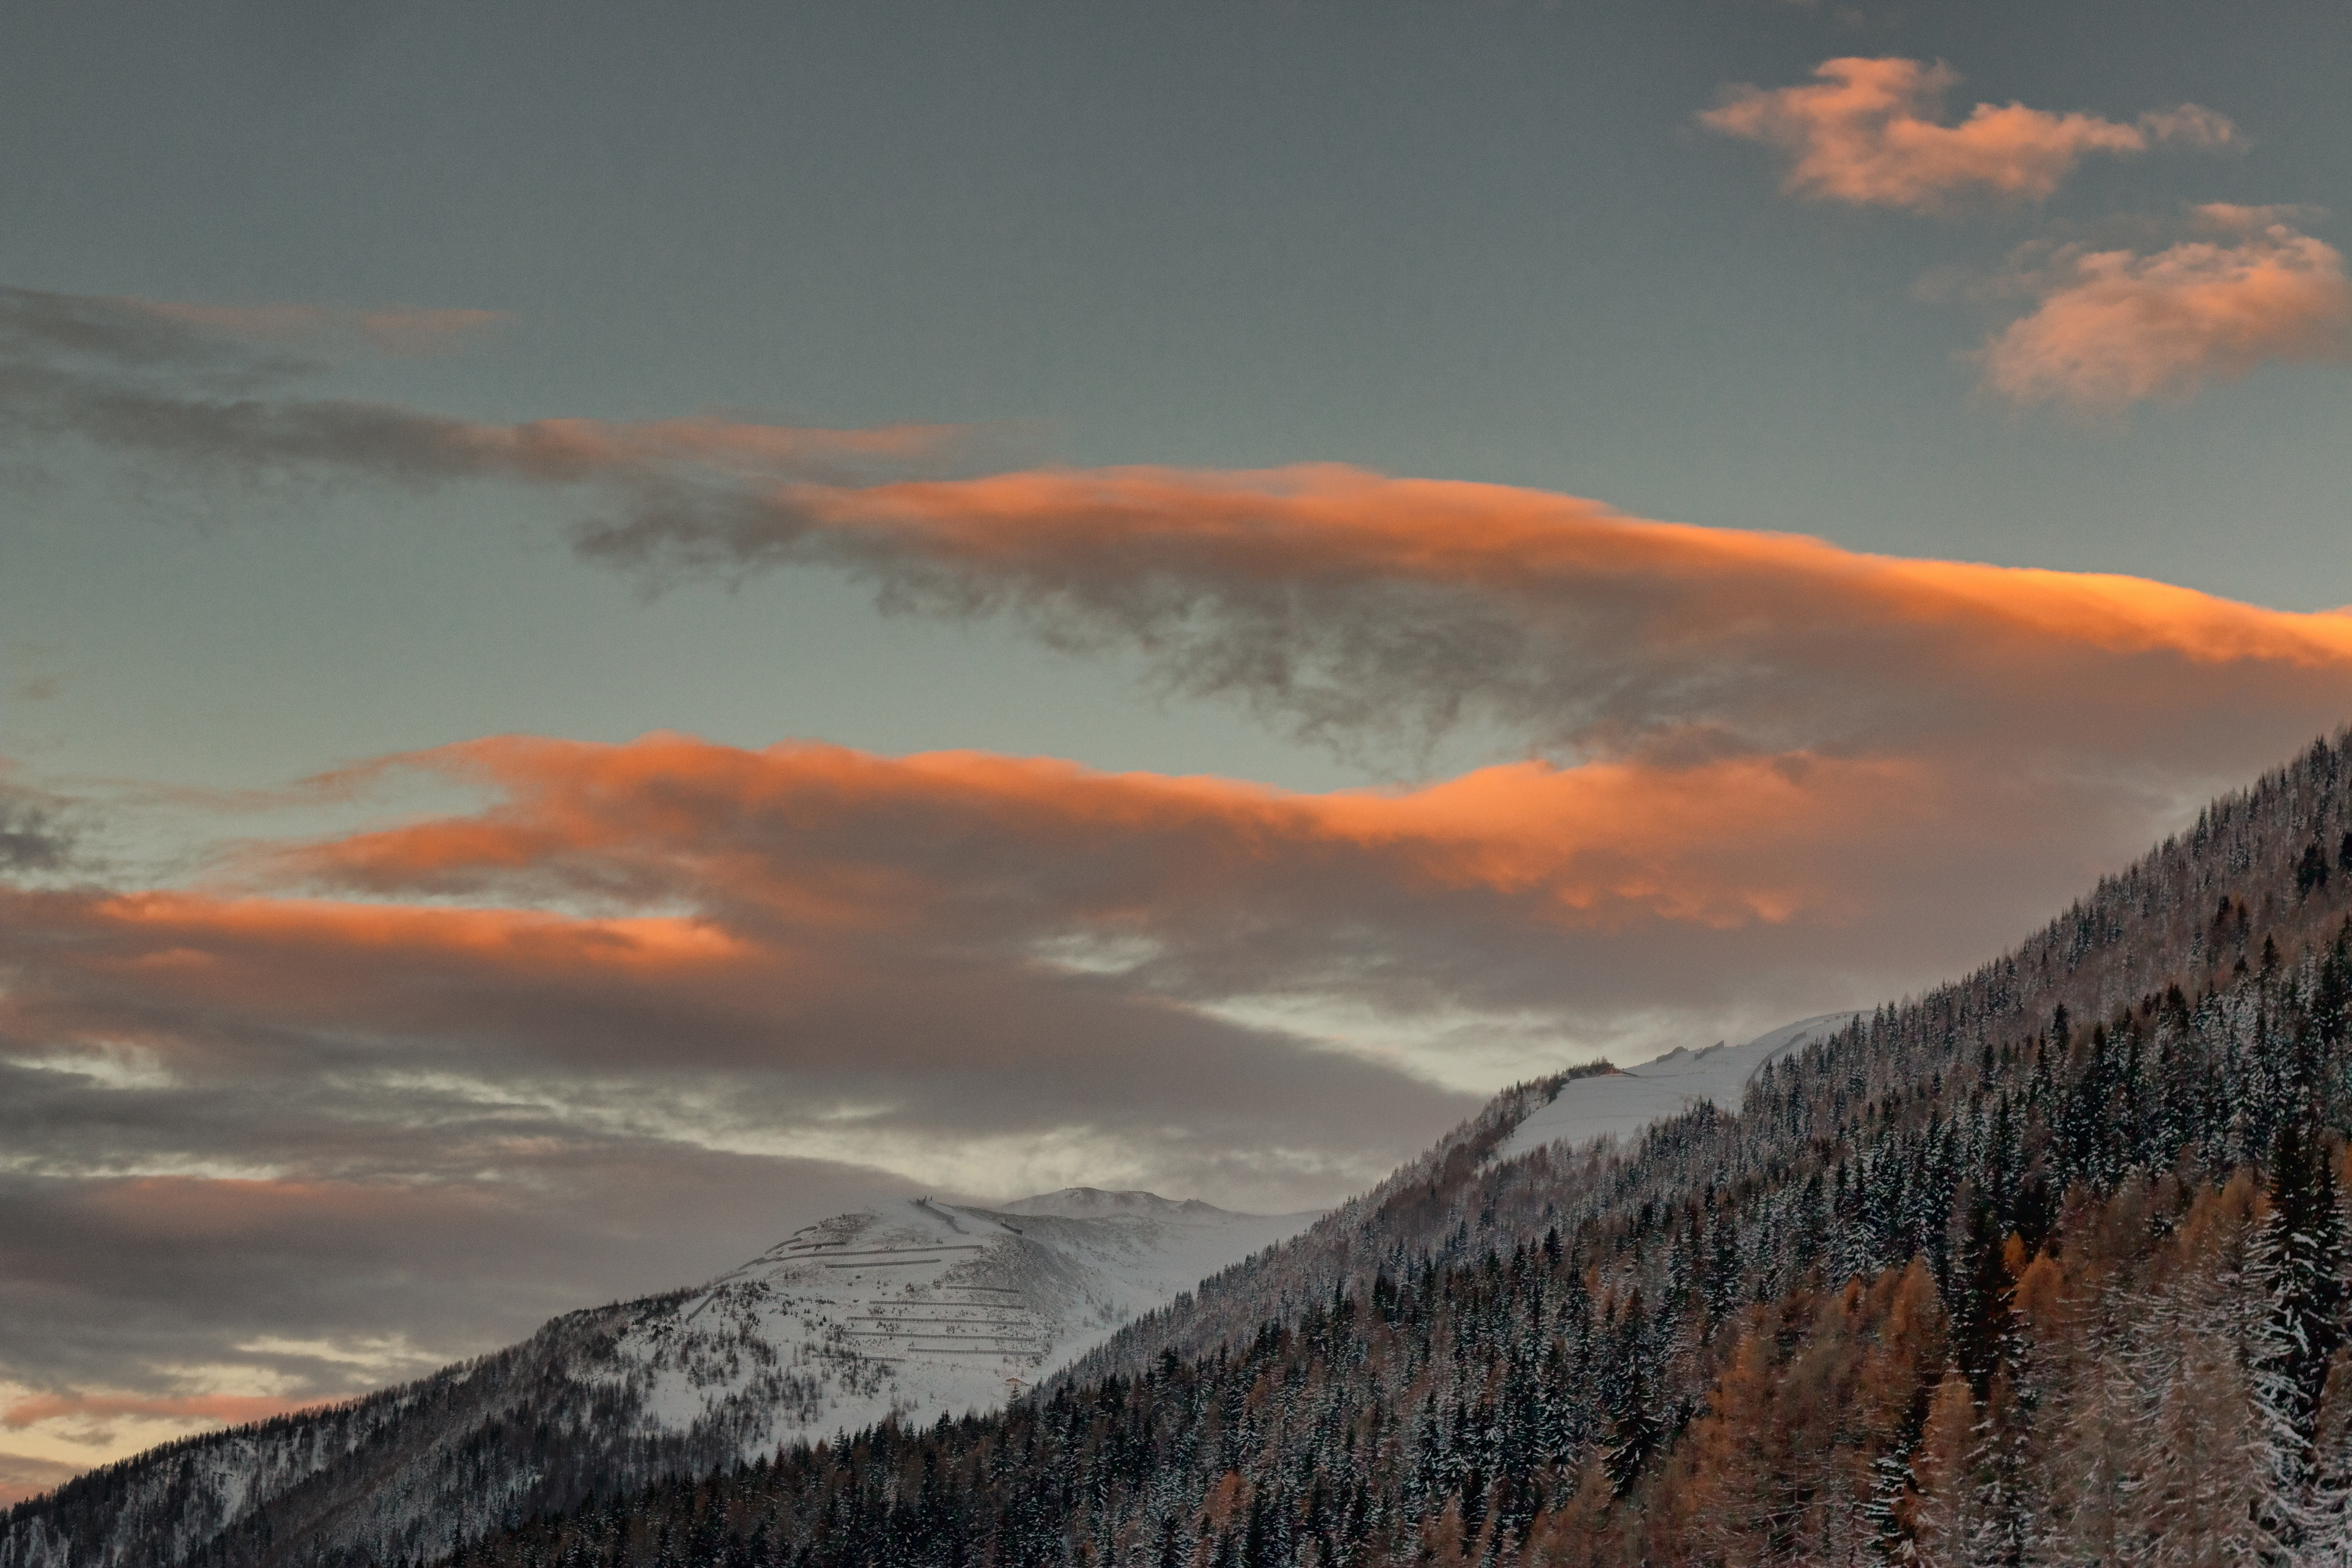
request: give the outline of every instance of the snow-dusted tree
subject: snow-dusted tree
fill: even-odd
[[[2342,1342],[2346,1239],[2329,1153],[2303,1117],[2295,1116],[2281,1124],[2273,1152],[2268,1186],[2269,1207],[2256,1236],[2249,1279],[2258,1294],[2256,1331],[2249,1372],[2271,1472],[2263,1509],[2267,1527],[2284,1547],[2294,1548],[2316,1532],[2330,1507],[2315,1494],[2320,1469],[2315,1447],[2320,1400],[2332,1357]]]

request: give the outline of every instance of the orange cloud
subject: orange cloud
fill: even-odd
[[[2237,381],[2264,362],[2339,360],[2352,351],[2352,287],[2338,250],[2277,220],[2269,210],[2215,205],[2199,209],[2208,226],[2242,231],[2234,241],[2192,240],[2150,254],[2068,247],[2036,280],[2042,298],[2035,310],[1992,339],[1980,354],[1986,388],[2019,405],[2055,402],[2109,413],[2142,400],[2189,397],[2209,381]]]
[[[587,558],[666,575],[831,563],[877,580],[887,601],[960,616],[1010,610],[1060,647],[1129,646],[1174,691],[1239,696],[1307,736],[1350,743],[1368,735],[1434,733],[1470,717],[1581,757],[1802,752],[1900,754],[1993,746],[2015,757],[2190,762],[2221,732],[2263,729],[2263,757],[2336,723],[2352,689],[2352,615],[2280,613],[2141,579],[1867,555],[1804,537],[1648,521],[1571,496],[1490,485],[1396,479],[1326,465],[1237,474],[1152,468],[1036,471],[863,487],[777,485],[753,504],[711,511],[667,510],[583,534]]]
[[[659,471],[700,468],[715,475],[754,479],[832,477],[838,483],[950,465],[998,431],[989,427],[910,424],[864,429],[817,429],[697,417],[630,423],[572,418],[542,420],[509,426],[455,426],[447,433],[454,460],[462,464],[467,456],[485,473],[541,479],[650,479]]]
[[[1065,1163],[1115,1157],[1135,1183],[1305,1205],[1367,1181],[1465,1107],[1444,1084],[1524,1073],[1582,1048],[1707,1040],[1913,986],[1987,953],[2144,840],[2156,804],[2101,776],[2034,776],[2005,752],[1510,763],[1422,787],[1307,793],[958,752],[895,758],[799,743],[751,751],[662,734],[619,745],[499,736],[373,764],[439,773],[488,796],[481,807],[391,827],[251,849],[202,889],[0,891],[0,1133],[16,1213],[4,1320],[60,1342],[98,1337],[60,1304],[144,1289],[151,1343],[183,1335],[191,1301],[210,1302],[212,1332],[320,1279],[363,1278],[410,1302],[461,1233],[480,1262],[470,1301],[513,1289],[512,1250],[609,1295],[578,1256],[635,1255],[661,1206],[625,1190],[648,1180],[700,1194],[740,1186],[772,1161],[860,1163],[934,1185],[943,1163],[976,1184],[1056,1147]],[[598,1194],[553,1242],[544,1215],[578,1190]],[[2147,606],[2117,591],[2108,610],[2134,637]]]
[[[1034,1068],[1095,1057],[1108,1029],[1150,1037],[1196,1027],[1181,1010],[1284,996],[1369,1005],[1610,1013],[1654,1005],[1661,986],[1731,994],[1843,931],[1842,960],[1874,965],[1894,867],[1974,875],[1966,860],[2014,803],[2012,786],[1902,758],[1727,757],[1693,764],[1516,763],[1417,789],[1298,794],[1223,780],[1099,773],[1066,763],[954,752],[891,759],[814,744],[747,752],[676,735],[614,746],[508,736],[396,760],[488,785],[499,798],[482,812],[252,853],[236,874],[262,892],[16,893],[0,912],[25,939],[0,1001],[0,1035],[18,1039],[139,1046],[188,1073],[307,1053],[504,1072],[527,1062],[842,1071]],[[1693,942],[1749,944],[1706,984],[1668,978],[1690,955],[1657,941],[1669,929]],[[2082,802],[2061,799],[2014,847],[2042,860],[2084,822]],[[1266,1049],[1201,1036],[1198,1049]]]
[[[642,1024],[641,1006],[693,996],[698,988],[740,974],[751,955],[740,942],[699,918],[653,916],[585,920],[534,909],[334,902],[317,899],[226,898],[174,890],[111,895],[84,892],[0,895],[0,914],[28,943],[10,994],[0,998],[0,1036],[68,1045],[95,1039],[152,1048],[173,1062],[266,1058],[295,1031],[370,1030],[372,1039],[460,1040],[489,1016],[532,1010],[551,1036],[610,1005]],[[757,969],[762,984],[789,981],[788,955],[766,954]]]
[[[163,965],[200,960],[197,950],[170,944],[178,933],[196,931],[242,944],[313,943],[352,950],[434,951],[453,955],[486,955],[515,968],[561,970],[585,964],[621,969],[721,960],[733,946],[722,934],[690,921],[658,917],[610,920],[570,920],[529,910],[389,907],[372,904],[334,904],[313,900],[216,900],[186,893],[153,891],[107,898],[93,906],[97,918],[110,924],[154,932],[165,945],[142,961]]]
[[[2037,202],[2047,197],[2086,154],[2135,154],[2161,141],[2209,147],[2231,144],[2238,135],[2231,121],[2194,105],[2143,115],[2137,123],[2122,123],[2090,115],[1980,103],[1958,125],[1940,122],[1942,97],[1960,79],[1948,68],[1899,58],[1841,58],[1815,68],[1816,84],[1766,90],[1749,85],[1734,89],[1722,106],[1699,117],[1708,128],[1776,147],[1791,159],[1783,189],[1817,199],[1937,212],[1963,192]]]
[[[1303,795],[1219,779],[1102,773],[1067,763],[952,752],[891,760],[830,746],[792,744],[750,752],[672,735],[616,746],[509,737],[399,759],[493,784],[509,799],[480,816],[420,824],[275,852],[253,864],[268,873],[389,897],[635,898],[689,902],[735,936],[689,925],[662,951],[730,956],[747,930],[911,931],[981,917],[1033,939],[1099,920],[1150,925],[1234,918],[1221,908],[1285,903],[1281,887],[1318,873],[1356,882],[1325,916],[1380,883],[1403,898],[1464,892],[1510,902],[1513,918],[1563,927],[1648,919],[1732,926],[1843,902],[1807,864],[1832,820],[1848,833],[1868,800],[1936,793],[1916,765],[1887,760],[1731,758],[1688,769],[1532,762],[1491,767],[1421,789]],[[225,927],[251,921],[251,904],[205,915]],[[499,945],[513,946],[505,914],[480,916]],[[442,945],[484,950],[488,939],[451,934]],[[1732,848],[1739,842],[1774,846],[1759,856]]]

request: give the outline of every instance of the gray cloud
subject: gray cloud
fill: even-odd
[[[987,910],[900,950],[887,936],[789,942],[770,922],[745,963],[722,975],[643,968],[591,933],[583,967],[559,962],[556,929],[479,941],[459,909],[347,905],[341,941],[329,909],[280,899],[0,889],[0,1381],[61,1395],[102,1391],[199,1402],[220,1387],[304,1399],[336,1396],[514,1338],[553,1311],[705,1279],[822,1215],[908,1190],[992,1198],[1085,1179],[1151,1185],[1265,1209],[1306,1206],[1363,1187],[1475,1102],[1396,1070],[1204,1015],[1129,982],[1036,970],[982,930]],[[99,1445],[135,1428],[102,1414],[44,1423]]]
[[[11,784],[0,773],[0,875],[62,871],[74,863],[78,836],[69,822],[70,804],[51,794]]]
[[[258,1079],[201,1094],[162,1094],[128,1114],[110,1101],[131,1091],[91,1088],[75,1094],[31,1081],[60,1074],[0,1068],[7,1089],[30,1095],[51,1119],[30,1137],[40,1168],[0,1172],[0,1376],[47,1393],[114,1389],[179,1398],[228,1387],[319,1400],[381,1384],[517,1338],[552,1313],[710,1277],[822,1215],[909,1189],[905,1179],[847,1163],[732,1155],[654,1140],[591,1136],[543,1116],[437,1137],[422,1121],[395,1137],[401,1113],[430,1111],[433,1100],[379,1090],[310,1128],[271,1108],[289,1085]],[[365,1148],[341,1150],[311,1170],[303,1151],[341,1133]],[[25,1117],[10,1110],[11,1163],[24,1165]],[[256,1157],[281,1160],[285,1173],[266,1180],[250,1173]],[[315,1111],[320,1096],[293,1095]]]
[[[60,1462],[0,1452],[0,1506],[47,1491],[73,1476],[79,1467]]]
[[[1033,433],[1019,426],[907,426],[853,431],[807,429],[707,416],[635,423],[556,419],[515,426],[488,426],[374,402],[298,395],[298,384],[327,369],[331,361],[290,347],[349,353],[435,344],[488,313],[406,310],[334,313],[306,307],[205,308],[0,288],[0,430],[18,445],[75,437],[120,458],[210,480],[355,479],[415,487],[485,480],[604,487],[636,509],[659,510],[689,489],[717,502],[748,479],[790,478],[833,483],[863,483],[883,475],[955,473],[1029,443]]]

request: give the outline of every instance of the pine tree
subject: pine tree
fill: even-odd
[[[1650,1326],[1638,1289],[1625,1304],[1612,1336],[1612,1355],[1617,1370],[1609,1413],[1612,1442],[1603,1458],[1612,1489],[1621,1496],[1630,1489],[1665,1435],[1655,1406],[1656,1392],[1648,1364],[1647,1331]]]

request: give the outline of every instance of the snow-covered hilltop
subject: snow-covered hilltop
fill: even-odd
[[[1569,1079],[1553,1100],[1531,1111],[1493,1154],[1496,1161],[1509,1160],[1555,1143],[1581,1144],[1606,1134],[1624,1139],[1663,1118],[1677,1114],[1696,1100],[1707,1100],[1726,1109],[1737,1109],[1748,1082],[1763,1065],[1837,1032],[1858,1015],[1840,1013],[1814,1016],[1774,1030],[1742,1046],[1717,1045],[1693,1052],[1687,1047],[1621,1070]]]
[[[172,1568],[234,1539],[244,1561],[331,1564],[430,1559],[486,1531],[665,1475],[707,1473],[800,1440],[817,1441],[898,1415],[917,1421],[992,1408],[1214,1272],[1305,1228],[1316,1215],[1248,1215],[1150,1194],[1074,1188],[988,1209],[896,1199],[808,1226],[747,1264],[700,1288],[565,1315],[520,1344],[360,1401],[173,1444],[87,1477],[0,1523],[0,1568]]]
[[[711,1284],[642,1315],[616,1338],[604,1374],[633,1390],[646,1429],[719,1436],[745,1457],[785,1442],[862,1427],[892,1414],[926,1419],[995,1406],[1012,1392],[1057,1370],[1139,1314],[1167,1303],[1206,1276],[1306,1227],[1315,1215],[1251,1216],[1153,1194],[1074,1188],[985,1210],[921,1199],[843,1215],[808,1227]]]

